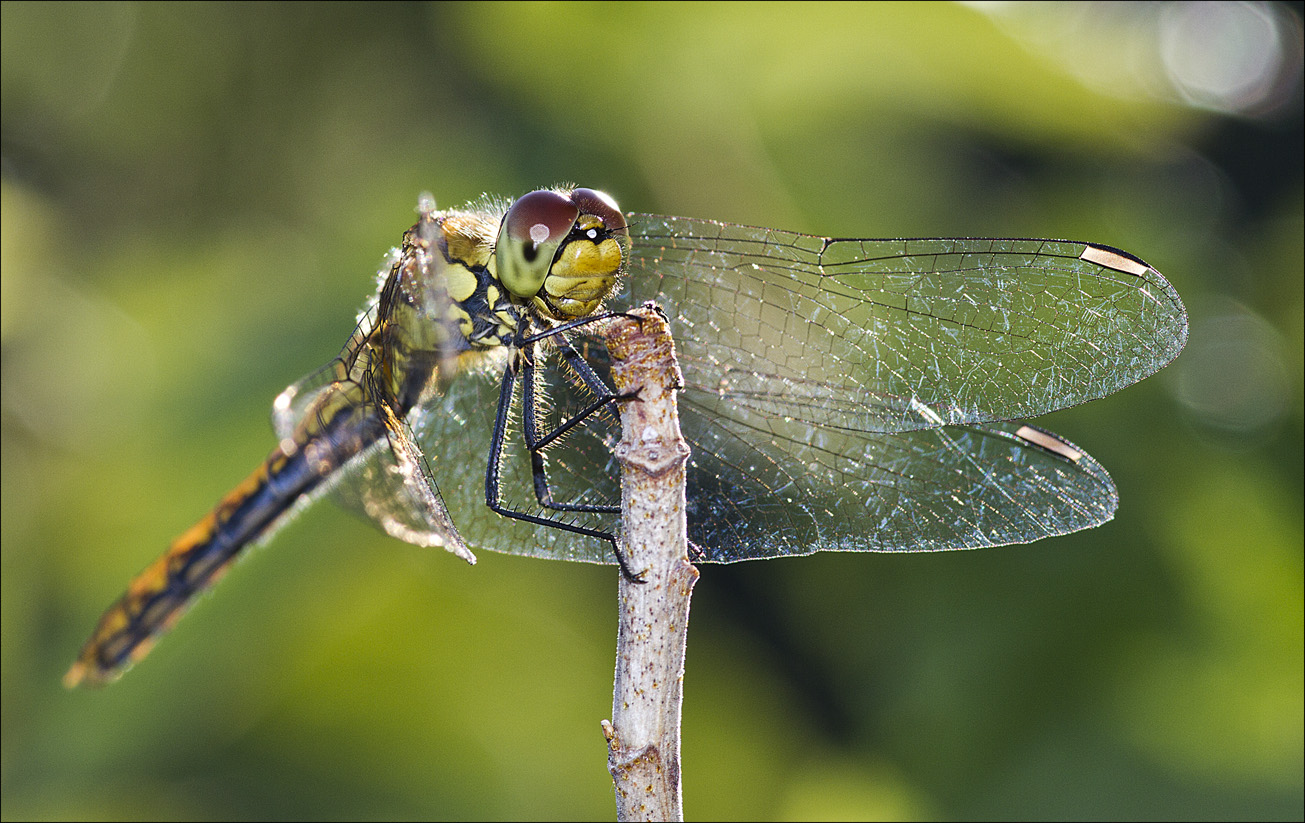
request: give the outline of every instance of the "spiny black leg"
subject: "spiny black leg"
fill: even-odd
[[[514,390],[516,362],[510,357],[504,371],[492,434],[487,466],[485,495],[487,505],[493,510],[501,512],[501,465],[503,446],[506,434],[512,396]]]
[[[595,504],[563,503],[554,500],[548,480],[543,448],[587,419],[600,409],[612,402],[611,393],[597,376],[592,375],[601,392],[600,399],[551,431],[540,436],[539,406],[535,393],[539,378],[535,345],[529,345],[524,353],[523,378],[523,425],[526,444],[530,454],[533,483],[537,500],[544,507],[560,511],[566,511],[610,514],[619,512],[619,506]],[[570,348],[569,342],[562,338],[563,342]]]
[[[501,465],[509,415],[515,387],[517,364],[515,360],[510,358],[503,377],[492,436],[486,475],[486,504],[490,509],[503,516],[542,526],[557,528],[574,533],[606,540],[611,544],[613,553],[620,568],[627,580],[638,583],[645,582],[629,566],[617,543],[615,536],[608,532],[580,526],[557,519],[543,517],[509,509],[501,501]]]
[[[523,335],[515,341],[517,345],[522,347],[556,335],[563,334],[573,329],[618,317],[634,320],[642,324],[642,318],[634,314],[623,312],[607,312],[596,315],[592,315],[553,326],[535,334]]]
[[[552,442],[586,420],[599,410],[613,402],[617,397],[573,346],[570,340],[563,336],[559,336],[558,349],[585,388],[599,399],[543,436],[539,434],[538,420],[532,417],[526,426],[527,447],[533,451],[545,448]],[[534,396],[537,372],[536,360],[533,356],[536,347],[530,346],[532,356],[528,358],[525,367],[527,378],[525,386],[525,412],[530,415],[537,407]]]

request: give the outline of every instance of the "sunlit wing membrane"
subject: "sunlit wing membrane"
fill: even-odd
[[[1102,397],[1150,375],[1174,358],[1186,342],[1186,313],[1173,287],[1149,265],[1107,247],[1066,241],[990,239],[840,240],[698,220],[634,214],[628,216],[636,247],[621,302],[655,300],[668,312],[687,381],[702,391],[729,395],[756,410],[824,426],[870,431],[906,431],[929,424],[911,411],[912,400],[925,404],[946,426],[1028,418]]]

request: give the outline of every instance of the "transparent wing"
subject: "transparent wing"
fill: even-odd
[[[763,416],[744,408],[721,409],[722,397],[688,389],[682,397],[682,423],[692,451],[688,495],[690,538],[709,561],[724,562],[822,551],[937,551],[1021,543],[1092,527],[1112,518],[1118,495],[1108,473],[1094,460],[1069,442],[1024,425],[1012,424],[924,428],[892,433],[848,431]]]
[[[1008,239],[841,240],[692,219],[633,214],[628,216],[635,245],[624,293],[613,305],[654,300],[668,312],[685,376],[692,385],[765,415],[795,418],[818,426],[890,432],[932,425],[911,410],[917,402],[928,407],[945,426],[1027,418],[1102,397],[1154,373],[1177,355],[1187,338],[1186,313],[1176,291],[1158,272],[1138,259],[1110,247],[1067,241]]]
[[[686,385],[680,410],[692,451],[689,482],[690,536],[710,560],[725,561],[826,550],[927,551],[1024,542],[1097,525],[1112,517],[1118,495],[1102,466],[1069,442],[1003,421],[1031,417],[1103,396],[1148,376],[1176,357],[1186,339],[1186,313],[1173,287],[1155,269],[1126,253],[1097,244],[1025,239],[840,240],[700,220],[633,214],[628,217],[634,245],[627,282],[613,307],[655,301],[669,314]]]
[[[859,432],[777,417],[737,404],[734,399],[688,386],[680,398],[681,424],[691,449],[687,491],[690,540],[701,550],[695,560],[722,562],[829,551],[924,551],[982,547],[1029,541],[1088,528],[1111,519],[1117,503],[1116,489],[1103,467],[1071,443],[1019,424],[926,427],[931,410],[919,407],[920,423],[902,432]],[[451,515],[471,546],[533,556],[601,563],[614,562],[609,545],[603,541],[492,516],[484,505],[484,473],[497,390],[496,382],[471,375],[437,406],[428,409],[414,428],[425,447]],[[548,455],[549,479],[559,500],[597,503],[619,501],[618,468],[610,453],[619,431],[614,420],[601,419],[579,431]],[[528,461],[515,420],[504,480],[509,506],[536,514],[543,511],[533,496]],[[581,392],[558,376],[558,369],[543,369],[555,378],[549,387],[555,420],[586,402]],[[567,520],[593,528],[617,529],[614,516],[568,513]],[[596,346],[588,359],[602,375],[606,373],[606,354]]]

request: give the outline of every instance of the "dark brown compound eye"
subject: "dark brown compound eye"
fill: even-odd
[[[515,201],[505,214],[496,245],[497,274],[500,281],[509,292],[519,297],[533,298],[541,288],[559,249],[571,232],[580,213],[575,203],[568,197],[553,191],[541,190],[526,194]]]
[[[591,214],[599,218],[610,233],[623,233],[627,227],[626,220],[615,201],[604,192],[586,188],[576,188],[571,195],[571,200],[579,209],[580,213]]]
[[[502,233],[520,249],[524,262],[532,262],[541,247],[557,244],[568,235],[580,213],[576,204],[566,197],[554,191],[540,190],[523,195],[513,203],[504,218]]]

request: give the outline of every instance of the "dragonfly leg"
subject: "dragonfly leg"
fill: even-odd
[[[623,398],[612,391],[566,337],[559,335],[558,350],[572,370],[567,377],[598,398],[578,413],[546,433],[541,433],[538,411],[540,407],[535,395],[538,379],[538,368],[533,346],[527,347],[523,370],[523,419],[526,444],[529,451],[536,498],[542,506],[559,511],[570,511],[604,513],[618,513],[619,505],[565,503],[554,500],[547,476],[544,449],[563,435],[585,422],[602,409]]]
[[[555,336],[562,335],[573,329],[609,320],[618,317],[637,321],[642,323],[642,317],[630,313],[617,311],[592,315],[552,326],[537,333],[521,335],[515,342],[517,346],[524,347],[536,342]]]
[[[504,372],[494,426],[486,475],[486,503],[489,508],[502,516],[544,526],[557,528],[574,533],[606,540],[611,544],[614,556],[624,576],[632,582],[643,582],[642,578],[630,568],[613,533],[577,525],[558,518],[546,517],[512,509],[502,502],[501,475],[501,466],[509,416],[517,377],[518,363],[511,359]],[[580,511],[593,511],[605,513],[617,510],[612,507],[591,507],[584,509],[569,509]],[[532,451],[532,465],[533,457],[539,453]]]

